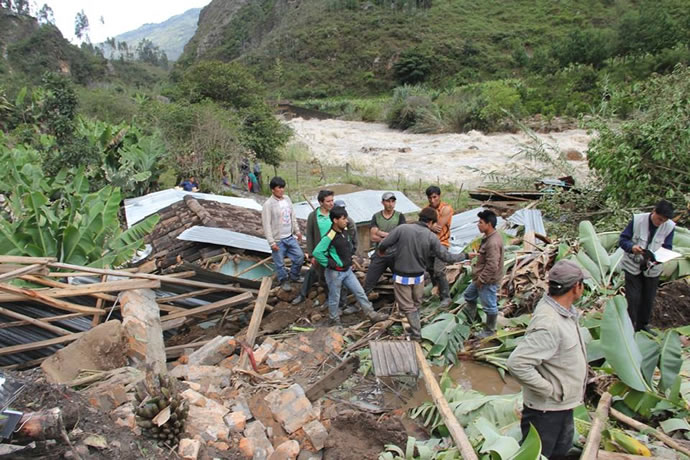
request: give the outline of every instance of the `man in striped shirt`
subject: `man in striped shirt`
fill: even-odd
[[[410,338],[414,340],[421,340],[421,323],[419,309],[422,301],[424,286],[424,273],[430,258],[436,258],[448,263],[460,262],[467,258],[466,254],[451,254],[441,244],[433,230],[438,218],[436,210],[430,207],[426,207],[419,212],[419,222],[401,225],[393,229],[383,241],[379,243],[378,250],[381,255],[390,247],[395,247],[394,274],[394,294],[400,310],[404,312],[410,324]]]

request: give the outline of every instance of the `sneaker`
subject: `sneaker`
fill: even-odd
[[[286,292],[290,292],[292,291],[292,287],[289,281],[288,280],[284,280],[280,285],[281,289]]]
[[[300,294],[291,301],[292,305],[297,305],[303,302],[306,299]]]
[[[348,315],[356,313],[360,311],[359,307],[357,305],[353,304],[346,306],[343,310],[343,314]]]
[[[330,317],[328,322],[329,326],[342,326],[342,324],[340,318],[341,317],[334,317],[336,318]]]
[[[295,278],[291,278],[291,281],[298,283],[302,283],[304,281],[304,277],[303,276],[299,276]]]

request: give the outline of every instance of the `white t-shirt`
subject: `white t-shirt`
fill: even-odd
[[[292,209],[290,205],[287,200],[283,199],[278,200],[280,208],[280,239],[286,238],[292,235]]]

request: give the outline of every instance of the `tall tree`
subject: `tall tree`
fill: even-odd
[[[75,21],[75,35],[78,39],[82,39],[84,36],[88,42],[89,21],[83,9],[76,14]]]
[[[40,24],[50,24],[55,25],[54,13],[51,7],[46,4],[44,4],[37,14],[37,19]]]

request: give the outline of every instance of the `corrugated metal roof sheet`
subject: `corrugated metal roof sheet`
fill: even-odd
[[[175,203],[183,199],[185,195],[192,195],[195,199],[209,200],[261,211],[262,207],[255,200],[248,198],[231,197],[227,196],[203,193],[187,192],[183,190],[167,189],[142,196],[125,200],[125,211],[128,228],[129,227],[162,209]]]
[[[546,236],[546,232],[542,217],[541,211],[537,209],[524,209],[524,208],[517,211],[507,219],[509,223],[518,226],[525,226],[524,233],[533,232]]]
[[[454,215],[451,222],[451,247],[457,247],[460,251],[464,248],[481,234],[477,226],[479,219],[477,214],[486,208],[478,207]],[[501,229],[505,224],[505,220],[499,216],[497,219],[497,228]]]
[[[373,214],[382,210],[381,197],[386,190],[365,190],[346,194],[337,195],[336,199],[345,201],[348,214],[357,224],[371,221]],[[396,197],[396,210],[405,214],[414,212],[418,212],[421,209],[401,192],[397,191],[392,191]],[[294,204],[295,213],[297,218],[306,219],[313,209],[308,202],[305,201]],[[319,206],[317,200],[310,201],[315,208]]]
[[[199,226],[195,226],[186,230],[177,237],[181,240],[206,243],[243,249],[270,254],[271,250],[266,239],[244,234],[221,228]]]

